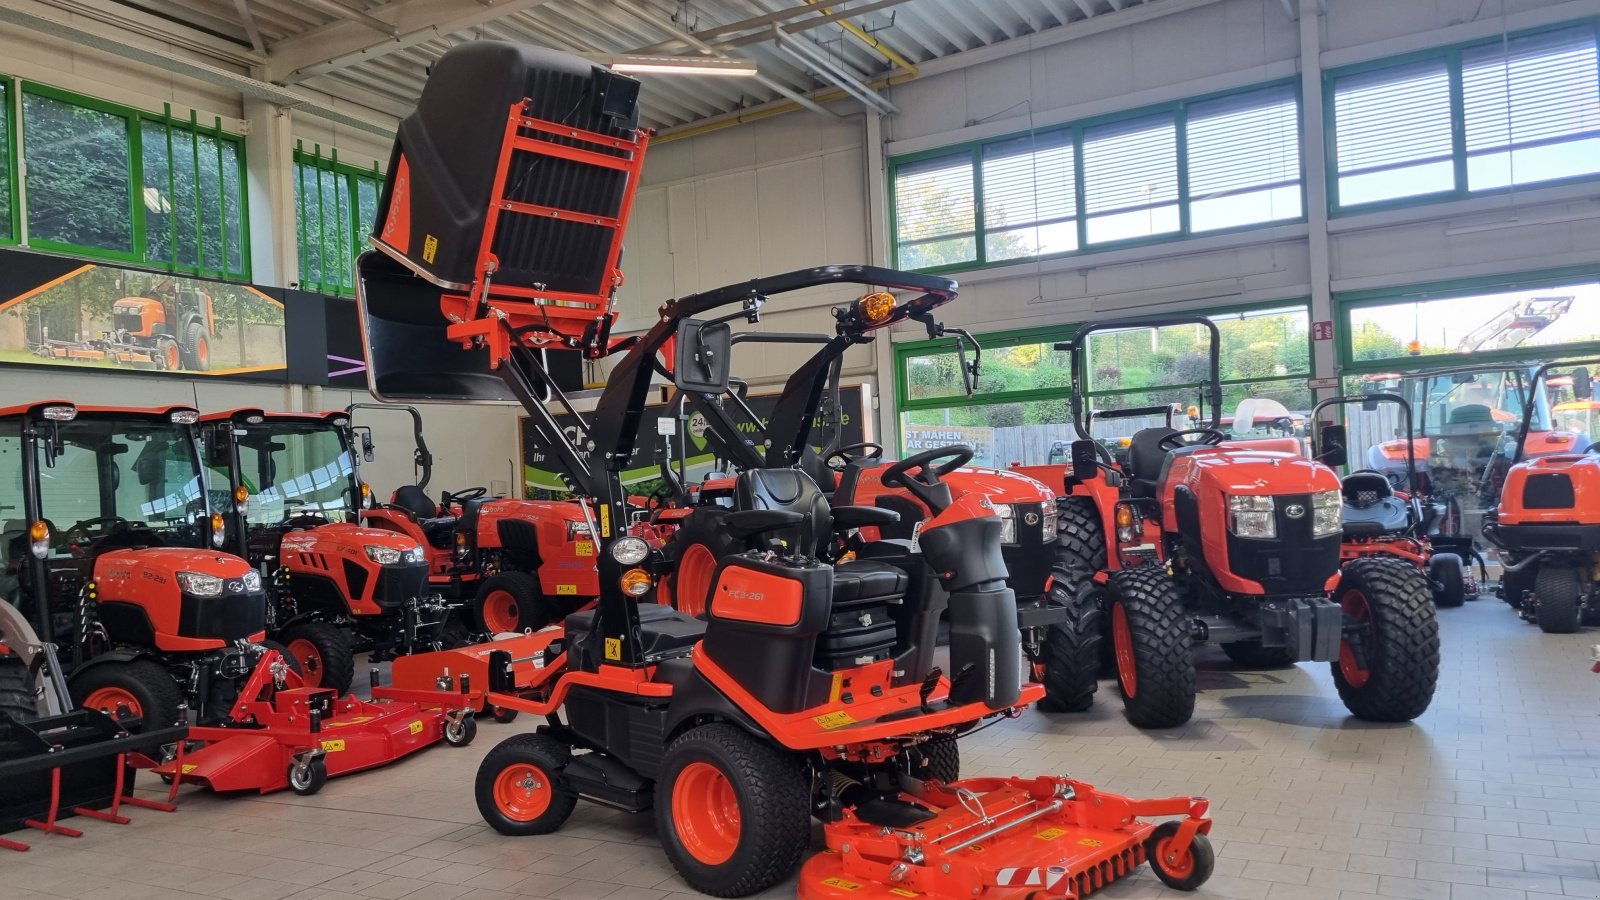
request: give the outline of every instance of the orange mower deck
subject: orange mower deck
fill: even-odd
[[[910,897],[948,898],[967,897],[1066,900],[1085,897],[1130,874],[1147,860],[1167,886],[1191,891],[1210,876],[1213,858],[1209,842],[1208,800],[1186,797],[1139,800],[1102,792],[1083,782],[1047,776],[1035,778],[971,778],[945,785],[928,782],[920,796],[902,796],[935,812],[934,817],[906,829],[864,823],[852,812],[823,828],[828,849],[806,861],[799,876],[798,895],[803,900],[893,900]],[[1185,816],[1159,824],[1140,820],[1140,816]]]

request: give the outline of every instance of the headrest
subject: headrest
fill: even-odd
[[[1393,487],[1386,476],[1378,472],[1360,471],[1351,474],[1342,479],[1342,492],[1345,502],[1357,508],[1367,508],[1375,505],[1384,500],[1394,496]]]

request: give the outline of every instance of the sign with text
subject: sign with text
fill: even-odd
[[[971,447],[974,451],[974,461],[984,465],[992,458],[995,428],[984,426],[927,425],[904,425],[902,429],[902,440],[906,453],[910,455],[929,450],[961,444]]]

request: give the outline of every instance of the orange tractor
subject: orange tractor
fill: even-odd
[[[43,333],[34,349],[39,355],[55,359],[107,359],[120,363],[169,371],[183,370],[208,371],[211,366],[211,344],[215,334],[214,304],[210,295],[176,278],[166,278],[142,295],[123,297],[114,302],[112,308],[112,328],[95,339],[72,341],[55,340]]]

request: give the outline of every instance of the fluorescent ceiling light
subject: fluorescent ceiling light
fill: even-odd
[[[609,67],[616,71],[626,73],[744,77],[755,77],[759,73],[754,62],[744,59],[702,56],[692,57],[623,55],[610,58]]]

